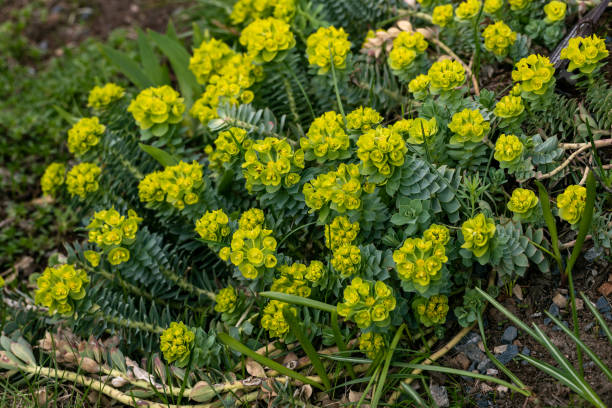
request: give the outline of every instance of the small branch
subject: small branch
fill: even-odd
[[[583,152],[591,148],[591,144],[586,144],[577,150],[568,157],[568,159],[559,166],[550,172],[545,174],[540,174],[536,175],[536,179],[540,180],[545,179],[552,177],[562,171],[566,167],[579,155]]]
[[[563,143],[559,144],[559,146],[566,150],[569,149],[576,149],[581,148],[585,146],[591,146],[591,142],[586,142],[584,143]],[[611,146],[612,144],[612,139],[601,139],[603,140],[598,140],[594,141],[595,146],[596,148],[603,147]]]

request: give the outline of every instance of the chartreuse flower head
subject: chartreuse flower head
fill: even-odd
[[[591,35],[593,36],[582,38],[583,37],[571,38],[566,48],[561,51],[560,58],[569,60],[568,71],[572,71],[578,68],[583,74],[590,74],[598,65],[599,61],[607,57],[609,53],[606,48],[604,39],[600,38],[595,35]]]
[[[56,192],[59,187],[64,184],[65,176],[65,165],[62,163],[54,162],[49,165],[45,170],[41,179],[40,183],[43,194],[53,196]]]
[[[182,322],[172,322],[168,328],[161,333],[160,340],[160,349],[162,352],[164,357],[168,363],[172,363],[176,361],[176,365],[180,367],[186,366],[188,364],[191,351],[194,345],[195,337],[195,333]]]
[[[337,304],[337,311],[339,315],[351,320],[355,322],[359,328],[364,329],[374,324],[379,327],[387,327],[390,323],[390,312],[394,310],[396,306],[396,300],[393,294],[393,290],[382,281],[370,282],[357,277],[352,280],[351,284],[344,289],[343,296],[343,302]]]
[[[510,135],[502,134],[498,139],[495,144],[495,150],[494,155],[495,159],[504,164],[510,164],[515,163],[521,158],[524,147],[522,143],[518,137],[514,135]]]
[[[516,188],[512,193],[511,197],[507,204],[507,208],[515,214],[518,219],[529,219],[538,205],[539,201],[534,192],[530,190],[520,188]]]
[[[442,265],[448,261],[445,248],[443,244],[428,240],[424,238],[407,238],[399,249],[393,252],[393,258],[399,278],[403,281],[412,282],[417,289],[425,289],[433,281],[438,280],[441,276]]]
[[[510,48],[516,40],[517,34],[510,29],[503,21],[499,21],[487,26],[483,32],[484,44],[486,49],[497,56],[506,56]]]
[[[195,230],[201,238],[207,241],[220,242],[230,233],[229,223],[229,219],[222,209],[212,211],[208,211],[199,219],[196,222]]]
[[[432,224],[428,229],[423,232],[423,238],[431,242],[435,245],[445,245],[449,242],[450,238],[450,232],[448,228],[442,225]]]
[[[515,68],[512,72],[512,78],[514,82],[520,82],[522,92],[532,93],[536,95],[542,95],[548,90],[550,85],[554,83],[554,79],[553,75],[555,70],[548,57],[532,54],[516,63]]]
[[[218,117],[217,110],[208,105],[206,101],[202,97],[201,99],[196,100],[193,105],[189,112],[190,115],[204,125],[208,124],[209,121]]]
[[[100,167],[92,163],[79,163],[72,168],[68,173],[66,179],[66,183],[67,189],[71,196],[77,195],[82,199],[89,193],[98,191],[99,185],[98,181],[101,171]]]
[[[545,21],[548,23],[554,23],[563,20],[565,17],[567,8],[567,4],[565,2],[556,0],[552,0],[543,7],[544,11],[546,15]]]
[[[90,265],[95,268],[99,265],[101,258],[101,254],[95,251],[91,250],[87,250],[82,253]]]
[[[231,313],[235,310],[237,302],[237,297],[236,290],[231,285],[227,287],[220,290],[217,294],[215,298],[216,304],[214,310],[219,313]]]
[[[86,294],[85,287],[89,282],[86,272],[81,269],[77,269],[72,265],[68,264],[64,264],[53,267],[47,267],[43,273],[37,280],[37,289],[35,293],[35,302],[47,308],[50,316],[56,313],[66,316],[73,315],[75,308],[75,302],[84,298]]]
[[[446,59],[445,60],[434,62],[428,72],[428,76],[430,79],[430,87],[433,93],[447,92],[462,85],[465,81],[465,70],[461,64],[457,61]]]
[[[87,106],[99,111],[106,109],[109,105],[115,102],[123,97],[125,93],[124,88],[116,84],[112,83],[108,83],[103,86],[95,86],[90,92],[88,96],[88,104]]]
[[[448,4],[444,5],[436,6],[433,11],[432,16],[432,22],[440,27],[444,27],[453,20],[453,8],[452,4]]]
[[[481,257],[486,254],[489,248],[496,231],[494,220],[490,218],[486,218],[484,214],[480,213],[476,217],[469,219],[462,224],[461,230],[465,243],[460,247],[470,251],[477,257]]]
[[[310,285],[318,284],[325,274],[325,269],[322,262],[318,261],[313,261],[307,266],[301,263],[294,263],[291,265],[281,265],[278,269],[281,275],[274,280],[270,290],[299,296],[304,297],[309,297],[311,293],[311,289]]]
[[[294,17],[296,10],[295,0],[239,0],[234,5],[230,16],[231,22],[235,25],[251,21],[255,19],[267,17],[271,16],[289,23]]]
[[[446,316],[449,310],[448,299],[446,295],[432,295],[429,299],[422,297],[417,297],[412,303],[413,311],[420,322],[427,327],[434,325],[444,324],[446,320]]]
[[[381,115],[375,110],[373,108],[360,106],[360,107],[354,110],[347,115],[346,114],[347,128],[351,130],[356,130],[367,131],[378,125],[383,119]]]
[[[78,156],[79,156],[87,152],[91,147],[95,146],[99,143],[100,137],[105,131],[105,126],[99,123],[99,117],[92,117],[90,118],[81,118],[68,132],[68,148],[70,152]]]
[[[459,144],[467,142],[479,142],[483,140],[490,128],[489,122],[485,121],[481,113],[477,109],[473,110],[467,108],[462,111],[454,114],[451,121],[448,126],[453,133],[453,135],[450,140],[450,144]]]
[[[557,197],[557,206],[559,209],[559,217],[573,225],[578,223],[583,214],[586,202],[586,197],[587,193],[585,187],[577,185],[569,185],[564,192]]]
[[[456,15],[459,20],[469,20],[477,16],[480,10],[482,3],[477,0],[466,0],[459,4],[456,9]]]
[[[115,265],[128,261],[130,256],[129,250],[123,247],[132,244],[135,240],[139,225],[142,220],[133,210],[129,210],[127,217],[123,216],[113,208],[96,212],[92,217],[87,227],[88,232],[88,241],[95,244],[102,249],[103,252],[108,254],[107,257],[110,264]],[[93,253],[88,256],[94,257]]]
[[[239,221],[239,227],[232,236],[230,247],[225,247],[221,249],[219,256],[222,260],[229,261],[238,268],[242,275],[247,279],[255,279],[261,276],[266,269],[271,269],[275,267],[277,263],[275,252],[277,244],[276,240],[272,235],[273,230],[264,229],[264,216],[262,211],[258,209],[251,209],[243,213]]]
[[[194,53],[189,62],[189,69],[193,72],[199,84],[207,84],[210,75],[221,70],[229,58],[235,54],[228,45],[222,41],[212,38],[208,41],[204,41],[199,47],[194,49]]]
[[[292,187],[300,181],[301,177],[299,172],[304,168],[304,152],[299,148],[294,154],[293,150],[287,141],[272,137],[264,138],[266,139],[254,141],[245,154],[242,166],[243,170],[243,175],[246,181],[246,187],[249,192],[265,190],[269,193],[277,192],[281,187],[288,188]]]
[[[503,0],[485,0],[484,5],[483,11],[488,14],[494,14],[502,8],[503,4]]]
[[[422,74],[420,74],[409,82],[408,89],[413,95],[415,99],[421,100],[425,98],[430,82],[429,76]]]
[[[221,168],[223,164],[232,162],[233,159],[239,157],[239,152],[248,150],[252,145],[253,141],[247,137],[247,131],[243,129],[235,127],[232,127],[227,130],[220,132],[214,142],[215,148],[210,157],[210,166],[216,169]]]
[[[373,359],[377,356],[384,350],[386,346],[385,341],[382,335],[378,333],[369,332],[362,334],[359,338],[359,347],[360,351],[364,353],[368,358]]]
[[[410,68],[417,57],[423,54],[427,48],[428,44],[423,35],[419,32],[413,32],[401,31],[393,41],[393,48],[389,54],[389,65],[393,71],[402,71]]]
[[[348,35],[343,28],[338,28],[332,27],[322,27],[308,37],[306,43],[306,53],[308,58],[309,64],[318,67],[318,75],[325,74],[330,70],[333,60],[334,69],[343,70],[346,68],[347,58],[350,52],[351,43],[348,40]]]
[[[148,174],[138,185],[140,201],[154,204],[165,201],[169,204],[180,210],[187,205],[193,205],[199,201],[199,194],[204,188],[202,165],[194,161],[190,164],[181,161],[176,165],[167,167],[163,170]]]
[[[360,227],[358,222],[351,223],[347,217],[343,216],[336,216],[330,224],[325,226],[325,243],[326,247],[334,251],[343,246],[352,244],[356,238],[360,230]]]
[[[526,8],[531,4],[531,0],[508,0],[509,5],[511,6],[511,10],[515,11],[522,10]]]
[[[314,210],[319,210],[324,206],[329,204],[330,208],[340,213],[343,213],[348,210],[355,210],[361,207],[362,184],[358,165],[341,163],[336,170],[320,175],[304,185],[303,190],[307,206]]]
[[[343,277],[348,277],[356,274],[359,272],[361,265],[361,252],[358,246],[352,245],[346,245],[334,250],[331,262],[332,267]]]
[[[379,184],[384,184],[392,175],[396,168],[402,166],[404,162],[406,153],[408,149],[403,138],[400,133],[396,132],[389,128],[381,127],[377,127],[366,132],[357,140],[357,155],[361,161],[361,173],[367,177],[369,182]]]
[[[305,137],[300,139],[300,145],[304,152],[305,160],[316,160],[321,163],[330,160],[345,159],[349,157],[350,153],[349,149],[350,145],[349,137],[345,130],[342,116],[330,110],[319,117],[314,119]]]
[[[437,123],[435,117],[428,120],[423,118],[418,118],[411,120],[407,123],[408,127],[408,136],[407,142],[411,144],[423,144],[425,141],[430,139],[437,133],[438,129]]]
[[[288,322],[284,319],[283,311],[285,308],[289,308],[290,313],[297,314],[297,310],[286,303],[275,300],[271,300],[264,308],[260,326],[269,332],[270,337],[284,338],[290,329]]]
[[[167,131],[169,125],[178,123],[182,121],[185,105],[178,92],[167,85],[157,87],[150,87],[140,92],[136,98],[132,100],[127,110],[131,113],[141,129],[146,130],[150,130],[155,136],[163,136]]]
[[[494,109],[494,114],[498,117],[504,119],[518,118],[524,112],[525,108],[522,98],[520,96],[506,95],[500,99],[497,103]]]
[[[275,18],[258,19],[247,26],[242,32],[239,40],[241,45],[246,46],[249,56],[257,62],[269,62],[275,59],[279,53],[283,53],[294,47],[296,43],[294,36],[290,29],[290,25],[283,21]]]

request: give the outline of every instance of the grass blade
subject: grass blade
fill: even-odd
[[[599,325],[608,337],[610,344],[612,344],[612,331],[608,327],[603,317],[595,307],[591,303],[587,296],[583,292],[579,292],[589,310],[593,313],[598,322]]]
[[[339,327],[338,320],[338,316],[337,312],[332,312],[330,321],[335,341],[339,351],[342,352],[347,352],[347,347],[344,342],[342,334]],[[343,363],[349,374],[354,380],[355,374],[352,365],[347,363]]]
[[[540,201],[544,218],[551,238],[551,244],[559,269],[560,274],[563,271],[561,254],[559,249],[559,245],[556,224],[555,220],[550,207],[550,201],[548,193],[543,185],[539,181],[535,181],[538,188]]]
[[[592,170],[587,177],[586,185],[587,193],[585,205],[581,220],[580,219],[579,230],[576,241],[566,267],[566,274],[571,272],[576,261],[579,256],[587,234],[591,226],[595,204],[596,192],[596,187],[595,180]]]
[[[283,293],[279,292],[267,291],[265,292],[260,292],[259,295],[263,297],[288,303],[312,308],[322,310],[331,313],[336,313],[336,307],[325,303],[310,299],[298,296]]]
[[[391,360],[401,336],[402,333],[406,326],[403,323],[398,329],[390,345],[390,347],[387,353],[383,367],[380,375],[376,383],[376,388],[370,405],[373,407],[377,407],[379,401],[382,396],[383,391],[386,380],[391,362]]]
[[[140,57],[144,72],[154,85],[159,86],[166,84],[160,62],[156,55],[147,35],[139,28],[137,30],[138,35],[137,40]]]
[[[417,406],[422,407],[430,407],[411,386],[403,382],[401,384],[402,389],[413,399]]]
[[[516,325],[535,339],[539,341],[538,336],[528,325],[524,323],[518,318],[498,302],[486,292],[476,286],[475,290],[501,312]]]
[[[119,69],[121,73],[127,77],[137,88],[144,89],[153,86],[153,82],[148,77],[136,63],[124,53],[105,45],[101,45],[103,52],[110,61],[114,65]]]
[[[155,159],[157,161],[164,167],[171,166],[175,165],[179,163],[179,159],[163,150],[156,147],[139,143],[139,147],[145,152]]]
[[[248,357],[250,357],[254,360],[282,374],[290,377],[294,379],[311,385],[319,389],[324,390],[323,386],[317,382],[274,361],[253,351],[243,344],[226,333],[218,333],[218,339],[223,343],[234,350],[239,352]]]
[[[571,389],[576,393],[581,395],[583,391],[576,383],[572,381],[566,376],[564,372],[553,366],[528,356],[520,354],[519,357],[520,357],[527,361],[536,368],[547,374],[555,379],[559,381]]]

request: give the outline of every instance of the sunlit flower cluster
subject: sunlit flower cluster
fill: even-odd
[[[607,57],[609,53],[606,47],[604,39],[600,38],[595,35],[588,37],[583,37],[571,38],[566,48],[561,51],[560,57],[563,59],[568,59],[569,61],[568,71],[572,71],[578,68],[582,73],[589,74],[598,66],[599,61]]]
[[[379,124],[383,119],[381,115],[375,110],[373,108],[361,106],[351,112],[346,116],[347,128],[353,130],[357,130],[366,131],[371,129]]]
[[[488,14],[494,14],[502,8],[503,4],[503,0],[485,0],[484,3],[483,11]]]
[[[446,4],[444,5],[436,6],[432,13],[432,23],[441,27],[444,27],[453,20],[453,8],[452,4]]]
[[[343,246],[352,244],[359,233],[360,227],[358,222],[351,223],[347,217],[343,216],[336,216],[330,224],[325,226],[325,243],[326,247],[334,251]]]
[[[172,322],[168,328],[161,333],[160,340],[160,348],[166,361],[170,363],[177,361],[177,365],[182,366],[188,362],[195,338],[195,333],[182,322]]]
[[[222,241],[230,232],[229,224],[229,219],[222,209],[211,211],[207,211],[201,218],[196,221],[195,230],[201,238],[207,241],[218,242]]]
[[[231,162],[234,158],[239,157],[240,152],[248,150],[252,146],[253,140],[247,137],[247,131],[243,129],[235,127],[232,127],[227,130],[220,132],[214,142],[215,148],[209,157],[211,168],[220,168],[225,163]]]
[[[182,121],[185,105],[178,92],[167,85],[157,87],[150,87],[140,92],[136,98],[131,101],[127,109],[132,115],[141,129],[146,130],[156,127],[152,131],[159,129],[159,133],[163,134],[162,130],[169,124],[176,124]]]
[[[462,224],[461,231],[465,242],[461,247],[470,251],[477,257],[481,257],[486,254],[490,246],[496,231],[494,220],[490,218],[486,218],[484,214],[480,213],[476,217],[469,219]]]
[[[290,266],[285,264],[278,267],[280,276],[274,280],[270,290],[304,297],[309,297],[311,293],[311,285],[319,282],[324,277],[325,271],[323,263],[315,260],[311,262],[308,266],[302,263],[294,263]]]
[[[437,120],[433,117],[429,119],[421,118],[410,119],[412,120],[399,121],[406,124],[408,135],[407,142],[411,144],[422,144],[426,141],[430,140],[438,131]]]
[[[521,91],[541,95],[545,93],[554,79],[553,75],[555,70],[548,57],[542,56],[538,54],[532,54],[516,63],[515,68],[512,72],[512,78],[514,82],[520,82]]]
[[[193,205],[199,201],[199,194],[204,187],[202,165],[194,161],[190,164],[182,161],[176,165],[167,167],[163,170],[148,174],[138,185],[140,201],[150,203],[160,203],[164,201],[180,210],[187,205]]]
[[[299,148],[294,154],[293,150],[287,141],[272,137],[264,138],[266,139],[254,141],[245,154],[242,166],[244,175],[246,182],[246,187],[248,191],[259,190],[264,188],[268,192],[273,192],[277,191],[282,187],[288,188],[298,183],[301,178],[299,171],[304,168],[304,152]]]
[[[499,21],[487,26],[483,32],[484,44],[487,50],[498,56],[504,56],[508,53],[510,46],[512,46],[516,40],[517,34],[510,29],[503,21]]]
[[[517,136],[511,135],[501,134],[495,143],[494,158],[500,162],[508,164],[514,163],[519,160],[522,155],[524,149],[524,145]]]
[[[48,195],[53,196],[56,192],[59,187],[64,184],[65,176],[66,169],[63,163],[54,162],[49,165],[45,170],[42,177],[40,182],[42,191],[44,195]]]
[[[330,204],[331,209],[343,214],[346,210],[355,210],[361,207],[361,201],[362,189],[360,173],[358,165],[341,163],[336,170],[320,175],[304,185],[303,190],[307,206],[314,210],[319,210],[325,205]]]
[[[466,0],[459,4],[456,9],[456,15],[459,20],[468,20],[473,18],[477,16],[481,7],[481,2],[477,0]]]
[[[466,77],[465,70],[459,61],[445,59],[445,60],[434,62],[428,72],[428,76],[430,80],[430,85],[432,92],[437,93],[441,91],[449,91],[463,84]]]
[[[514,96],[510,94],[506,95],[499,100],[495,106],[494,113],[497,117],[506,119],[511,118],[517,117],[523,113],[525,109],[522,98],[519,96]]]
[[[90,92],[88,96],[88,106],[96,110],[100,111],[105,109],[111,104],[115,102],[123,97],[125,93],[124,88],[114,83],[108,83],[103,86],[95,86]]]
[[[393,174],[394,169],[403,165],[406,153],[408,149],[403,138],[398,132],[393,132],[391,128],[377,127],[366,132],[357,140],[357,155],[361,161],[361,173],[367,176],[370,181],[378,183],[382,183]]]
[[[511,6],[511,10],[515,11],[522,10],[526,8],[531,4],[531,0],[508,0],[509,5]]]
[[[567,8],[567,4],[564,2],[556,0],[552,0],[543,7],[543,9],[546,15],[545,19],[547,23],[554,23],[563,20],[565,16]]]
[[[90,118],[82,118],[68,130],[68,148],[70,152],[78,156],[79,156],[85,153],[92,147],[97,145],[100,141],[100,137],[104,132],[106,128],[105,126],[99,123],[99,117],[92,117]]]
[[[421,323],[427,327],[435,325],[444,324],[446,320],[446,316],[449,310],[448,299],[446,295],[432,295],[429,299],[422,297],[416,298],[412,303],[412,307],[417,317]]]
[[[445,245],[449,242],[450,238],[450,232],[448,228],[443,225],[433,224],[423,232],[423,238],[431,242],[435,245]]]
[[[128,217],[122,216],[116,209],[112,208],[111,209],[99,211],[94,214],[86,228],[88,231],[88,241],[97,245],[105,253],[107,253],[107,259],[111,265],[117,265],[129,260],[130,254],[129,250],[123,246],[131,245],[135,240],[139,223],[143,220],[132,210],[128,210]],[[99,254],[94,254],[92,250],[87,257],[95,267],[99,261]]]
[[[239,41],[241,45],[245,46],[248,52],[248,56],[252,58],[257,62],[270,62],[277,56],[279,52],[284,52],[294,47],[296,43],[293,33],[291,31],[289,24],[281,20],[274,18],[256,19],[242,31]]]
[[[444,245],[424,238],[407,238],[401,247],[393,252],[393,258],[399,278],[404,281],[412,282],[416,285],[422,287],[427,287],[433,281],[438,280],[441,276],[440,272],[443,266],[448,260]]]
[[[419,100],[424,98],[428,89],[430,82],[430,77],[424,74],[420,74],[409,82],[408,86],[408,90],[414,95],[415,99],[419,99]]]
[[[261,323],[261,327],[268,331],[270,337],[284,338],[290,328],[288,323],[283,315],[283,309],[288,308],[290,313],[296,314],[297,312],[295,308],[290,306],[286,303],[275,300],[271,300],[264,308]]]
[[[230,16],[231,22],[235,25],[261,18],[272,17],[282,20],[288,23],[292,20],[295,14],[296,10],[295,0],[239,0],[234,5]]]
[[[577,224],[582,216],[586,203],[586,197],[587,193],[585,187],[578,185],[571,185],[566,188],[564,192],[557,197],[557,206],[559,209],[559,216],[564,220],[572,224]]]
[[[418,56],[424,53],[428,46],[428,45],[422,33],[417,32],[413,32],[401,31],[393,41],[393,48],[389,54],[389,66],[395,71],[400,71],[404,69],[409,68]]]
[[[205,41],[198,47],[194,49],[194,53],[189,62],[189,68],[193,73],[200,84],[207,84],[210,75],[219,71],[226,63],[229,58],[235,54],[228,45],[222,41],[212,38],[208,41]]]
[[[525,189],[519,188],[515,188],[513,191],[510,199],[507,204],[507,208],[518,216],[525,219],[529,218],[537,206],[539,202],[538,198],[533,191]]]
[[[84,298],[86,294],[85,287],[89,282],[86,272],[81,269],[76,269],[73,265],[67,264],[64,264],[53,267],[47,267],[42,274],[37,280],[37,288],[34,299],[36,303],[48,308],[49,315],[57,313],[66,316],[72,315],[75,308],[75,302]]]
[[[350,155],[349,149],[350,145],[349,137],[345,130],[342,116],[336,112],[330,111],[314,119],[305,137],[300,139],[300,145],[304,152],[305,160],[316,160],[321,163],[328,160],[345,159]]]
[[[306,47],[306,52],[310,65],[319,67],[318,74],[326,74],[330,69],[333,60],[334,69],[342,70],[346,68],[347,57],[350,52],[351,43],[348,40],[348,35],[343,28],[330,27],[321,27],[307,38]]]
[[[378,333],[369,332],[362,334],[359,338],[359,347],[360,351],[364,353],[368,358],[373,359],[381,352],[385,349],[386,345],[384,339],[382,335]]]
[[[453,133],[449,143],[458,144],[468,142],[481,142],[490,129],[490,124],[484,118],[478,109],[472,110],[467,108],[454,114],[448,127]]]
[[[99,187],[99,177],[101,173],[101,168],[92,163],[79,163],[71,168],[66,177],[66,187],[71,196],[77,195],[82,199],[89,193],[98,191]]]
[[[396,300],[393,294],[393,289],[381,281],[371,282],[357,277],[352,280],[351,284],[344,289],[343,296],[343,302],[337,304],[337,311],[339,315],[355,322],[359,328],[364,329],[374,324],[379,327],[387,327],[390,323],[390,312],[394,310],[396,306]]]
[[[216,304],[214,310],[219,313],[231,313],[235,310],[237,301],[237,297],[236,290],[230,284],[230,286],[223,288],[216,294],[215,299]]]
[[[331,262],[332,267],[343,277],[349,277],[358,273],[361,266],[361,260],[362,260],[360,248],[358,246],[348,244],[340,247],[333,252],[333,256]]]

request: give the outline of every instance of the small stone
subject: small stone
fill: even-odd
[[[485,373],[487,369],[491,368],[494,366],[492,362],[487,357],[486,359],[479,363],[477,367],[478,372],[483,373]]]
[[[541,312],[538,312],[534,313],[529,317],[533,318],[537,318],[542,316],[542,313]]]
[[[474,332],[470,332],[466,337],[465,340],[465,344],[476,343],[480,342],[482,339],[480,335]]]
[[[605,313],[604,314],[604,318],[610,321],[612,321],[612,314],[611,312],[607,312]]]
[[[592,329],[595,324],[594,322],[592,322],[588,323],[584,328],[584,331],[588,332],[588,331]]]
[[[549,313],[555,317],[558,317],[560,313],[560,310],[558,306],[554,303],[548,308]]]
[[[477,343],[472,342],[467,344],[455,346],[457,350],[464,353],[471,361],[476,361],[477,363],[482,361],[487,357],[478,347]]]
[[[494,347],[494,354],[501,354],[505,352],[507,350],[508,346],[507,344],[503,344],[505,345],[501,345]]]
[[[483,352],[485,352],[485,349],[484,344],[481,340],[479,343],[478,341],[478,348]]]
[[[505,365],[507,365],[512,359],[518,355],[518,347],[514,345],[509,345],[505,352],[504,352],[498,356],[497,357],[500,362]]]
[[[525,346],[521,352],[521,354],[525,355],[526,356],[530,356],[531,352],[531,350],[527,347]]]
[[[512,344],[513,344],[520,348],[523,345],[520,340],[517,339],[513,341]]]
[[[590,263],[592,263],[597,259],[603,254],[603,248],[600,246],[595,247],[595,246],[587,250],[584,254],[584,258]]]
[[[486,374],[491,376],[495,376],[499,374],[499,371],[497,369],[493,368],[490,368],[486,370]]]
[[[566,297],[560,293],[558,293],[554,296],[553,300],[554,304],[558,306],[558,307],[562,309],[567,307],[568,301]]]
[[[546,317],[543,321],[544,325],[548,326],[552,321],[550,318]]]
[[[500,385],[496,387],[496,391],[500,393],[504,393],[508,392],[508,387],[507,387]]]
[[[451,359],[450,364],[450,365],[459,369],[466,370],[470,365],[470,361],[466,355],[462,353],[458,353],[456,356]]]
[[[449,400],[448,393],[445,387],[433,383],[430,387],[430,392],[433,398],[435,403],[438,407],[443,408],[449,407],[450,403]]]
[[[501,341],[504,344],[510,344],[515,340],[518,335],[518,331],[516,327],[512,326],[508,326],[510,327],[507,327],[502,336]]]
[[[583,310],[584,306],[584,301],[581,299],[575,299],[576,309],[577,310]]]
[[[481,391],[486,393],[494,391],[493,390],[493,388],[487,384],[485,383],[481,383],[480,386]]]
[[[604,296],[602,296],[596,301],[596,306],[600,313],[604,313],[612,311],[612,308],[607,300]]]

